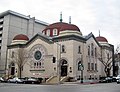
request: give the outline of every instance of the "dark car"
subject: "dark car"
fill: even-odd
[[[113,78],[111,77],[106,77],[106,82],[109,83],[113,81]]]
[[[42,81],[42,79],[38,78],[30,77],[26,77],[22,79],[23,83],[28,84],[40,84]]]
[[[100,77],[100,78],[99,82],[102,83],[108,83],[112,82],[112,78],[110,77]]]
[[[112,78],[112,82],[116,82],[117,81],[115,76],[110,77]]]

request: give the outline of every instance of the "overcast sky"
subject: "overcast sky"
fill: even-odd
[[[95,37],[99,35],[99,29],[100,31],[100,35],[106,37],[109,43],[115,45],[116,47],[119,43],[120,45],[120,0],[0,0],[0,12],[3,12],[7,10],[11,10],[25,15],[31,15],[31,17],[35,17],[37,19],[51,24],[52,23],[59,22],[60,16],[60,12],[62,12],[63,16],[63,22],[69,22],[69,16],[71,16],[71,22],[79,27],[83,35],[86,35],[90,33],[91,32],[93,33]]]

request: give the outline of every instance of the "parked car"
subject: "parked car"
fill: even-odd
[[[40,78],[29,77],[25,77],[24,79],[23,77],[23,81],[22,79],[23,83],[28,84],[40,84],[42,81],[42,79]]]
[[[112,77],[112,82],[116,82],[117,81],[115,76]]]
[[[100,78],[99,82],[102,83],[108,83],[112,82],[113,79],[110,77],[100,77]]]
[[[4,82],[4,80],[1,76],[0,78],[0,82]]]
[[[105,79],[107,83],[113,82],[111,81],[113,80],[112,77],[106,77],[106,79]]]
[[[117,84],[119,84],[120,83],[120,79],[117,79]]]
[[[11,83],[22,83],[23,81],[17,77],[12,78],[8,79],[8,82]]]
[[[120,75],[119,74],[116,78],[116,80],[120,79]]]

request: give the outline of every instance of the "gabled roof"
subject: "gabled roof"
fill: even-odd
[[[97,44],[100,46],[100,45],[93,34],[92,33],[92,32],[86,36],[83,37],[87,40],[86,41],[90,39],[92,37],[93,37]]]
[[[43,40],[48,43],[52,43],[52,38],[42,34],[43,33],[38,33],[25,44],[27,45],[31,43],[31,42],[37,38],[39,38]]]

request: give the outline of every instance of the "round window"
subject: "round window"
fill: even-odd
[[[40,60],[42,55],[40,51],[36,51],[34,55],[34,57],[36,60]]]

